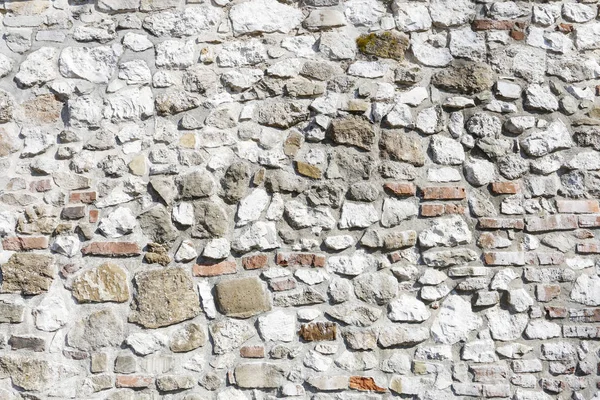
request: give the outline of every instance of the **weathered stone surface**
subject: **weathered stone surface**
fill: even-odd
[[[238,347],[246,341],[256,335],[255,331],[248,322],[231,319],[224,319],[210,324],[209,329],[214,345],[213,350],[215,354],[225,354]]]
[[[121,268],[114,264],[106,263],[90,270],[85,271],[76,277],[72,285],[72,292],[74,297],[80,302],[124,302],[129,300],[129,290],[126,272]]]
[[[406,162],[415,166],[422,166],[425,161],[425,154],[421,144],[417,137],[398,131],[383,130],[381,134],[379,145],[382,157],[388,158],[392,160]]]
[[[80,350],[89,351],[111,346],[117,346],[121,344],[124,338],[124,325],[122,321],[112,309],[101,309],[101,310],[93,312],[86,317],[80,320],[71,328],[67,334],[66,340],[69,345]]]
[[[284,382],[284,371],[274,363],[260,363],[246,363],[240,364],[235,368],[234,373],[237,385],[242,388],[277,388]]]
[[[385,31],[387,32],[364,34],[357,38],[356,42],[358,50],[365,54],[372,55],[384,58],[389,58],[397,60],[403,60],[405,51],[409,48],[409,39],[407,35],[399,34],[389,31]]]
[[[147,328],[157,328],[174,324],[190,319],[199,314],[200,310],[199,299],[189,275],[182,268],[171,268],[162,270],[153,270],[139,273],[135,276],[134,281],[137,291],[131,304],[131,311],[128,318],[130,322],[137,323]],[[169,305],[164,307],[165,303]]]
[[[369,150],[374,143],[375,137],[375,132],[371,124],[366,119],[352,117],[342,119],[334,120],[331,126],[331,138],[335,143],[355,146],[361,149]]]
[[[486,64],[470,63],[465,63],[454,64],[447,68],[439,72],[435,73],[432,77],[432,84],[437,87],[443,90],[465,94],[471,94],[481,92],[492,87],[493,81],[493,77],[491,69]]]
[[[263,283],[257,278],[243,278],[221,281],[215,287],[215,292],[217,303],[221,312],[228,316],[243,318],[247,318],[270,310],[271,306]]]
[[[87,80],[93,83],[107,83],[112,77],[116,70],[117,62],[121,52],[117,47],[101,46],[95,47],[67,47],[60,53],[59,62],[59,71],[64,77],[71,78],[79,78]]]
[[[433,324],[431,330],[434,338],[436,342],[447,344],[453,344],[459,341],[467,339],[470,331],[480,328],[483,320],[471,310],[471,305],[457,295],[451,295],[442,304],[440,311]]]
[[[0,292],[5,293],[20,293],[26,295],[38,295],[48,291],[54,279],[55,273],[54,261],[52,256],[46,255],[27,253],[16,253],[11,256],[7,262],[1,265],[0,270],[2,274],[2,279],[0,283]]]
[[[205,345],[207,341],[206,335],[203,328],[198,324],[194,323],[190,323],[176,330],[171,337],[169,346],[171,350],[176,353],[188,352]]]

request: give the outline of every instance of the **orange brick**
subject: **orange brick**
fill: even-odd
[[[93,242],[81,249],[83,255],[113,257],[131,257],[141,255],[141,250],[137,243],[131,242]]]
[[[421,216],[426,217],[433,217],[450,214],[465,214],[466,209],[463,205],[457,204],[422,204],[420,207],[421,212]]]
[[[510,35],[514,40],[521,41],[525,39],[525,34],[523,31],[515,29],[513,29],[510,31]]]
[[[297,284],[296,280],[290,277],[284,277],[286,278],[275,279],[271,279],[269,282],[269,287],[274,291],[284,291],[291,290],[296,288]]]
[[[93,191],[87,191],[85,192],[72,192],[69,197],[69,202],[72,203],[78,203],[91,204],[95,202],[97,198],[97,192]]]
[[[562,33],[571,33],[573,30],[573,24],[559,23],[556,28],[556,30]]]
[[[154,378],[150,376],[144,375],[116,375],[115,386],[118,388],[146,388],[153,384]]]
[[[507,20],[489,20],[474,20],[471,25],[473,30],[477,31],[486,30],[512,30],[515,26],[515,22]]]
[[[411,183],[399,183],[389,182],[384,184],[384,190],[398,197],[402,197],[413,196],[416,194],[416,186]]]
[[[2,245],[4,250],[11,251],[20,251],[42,249],[48,249],[48,238],[44,236],[32,237],[25,236],[23,237],[8,237],[2,240]]]
[[[240,348],[240,356],[244,358],[264,358],[265,356],[265,350],[264,346],[260,345],[252,345],[248,346],[244,346]]]
[[[30,191],[35,192],[44,192],[48,191],[52,189],[52,183],[50,179],[41,179],[43,180],[38,180],[30,183]]]
[[[215,264],[195,264],[192,269],[193,275],[200,277],[207,277],[223,275],[230,274],[235,274],[237,271],[237,266],[235,261],[230,260],[226,260]]]
[[[566,307],[548,306],[546,306],[545,309],[550,319],[557,319],[566,318],[567,316],[567,311]]]
[[[370,377],[358,376],[351,376],[349,380],[349,388],[360,391],[369,391],[381,393],[386,392],[386,389],[377,385],[375,382],[374,378]]]
[[[266,267],[268,262],[268,255],[262,253],[243,257],[242,262],[243,268],[247,270],[260,269]]]
[[[90,223],[95,223],[98,221],[99,217],[99,210],[90,210],[89,213],[89,219],[88,219]]]
[[[423,199],[428,200],[461,200],[466,198],[466,191],[464,187],[454,186],[432,186],[422,188],[423,195]]]
[[[559,296],[561,291],[559,284],[537,284],[536,287],[536,296],[538,301],[543,302],[548,302]]]
[[[586,214],[600,213],[600,208],[598,200],[557,200],[556,205],[559,213]]]
[[[524,229],[524,222],[522,218],[492,218],[486,217],[478,219],[478,228],[483,229],[511,229],[520,230]]]
[[[311,253],[278,252],[276,258],[276,263],[281,266],[300,267],[324,267],[325,263],[325,256],[317,254]]]
[[[496,194],[514,194],[519,193],[520,189],[520,185],[516,182],[513,182],[507,181],[505,182],[493,182],[492,185],[492,192]]]
[[[516,251],[513,252],[509,251],[503,252],[484,252],[484,260],[486,265],[514,265],[516,266],[525,265],[525,253]]]

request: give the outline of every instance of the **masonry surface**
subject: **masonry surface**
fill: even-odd
[[[0,3],[0,400],[92,399],[123,400],[264,400],[280,398],[320,400],[406,399],[437,400],[488,398],[519,400],[600,400],[600,160],[600,24],[597,1],[345,0],[33,0]]]

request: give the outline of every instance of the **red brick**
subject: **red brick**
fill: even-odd
[[[115,387],[120,388],[146,388],[150,386],[154,383],[154,379],[152,376],[144,375],[116,375]]]
[[[20,251],[42,249],[48,249],[48,238],[44,236],[34,237],[25,236],[23,237],[8,237],[2,240],[2,245],[4,250],[13,251]]]
[[[235,274],[237,271],[237,266],[235,261],[225,260],[215,264],[195,264],[192,269],[193,275],[199,277],[207,277],[223,275],[230,274]]]
[[[524,32],[517,29],[513,29],[510,31],[510,35],[514,40],[521,41],[525,39],[525,34]]]
[[[565,307],[546,306],[545,309],[550,319],[559,319],[566,318],[567,316],[567,311],[566,307]]]
[[[456,186],[431,186],[422,188],[423,199],[428,200],[461,200],[466,198],[466,191],[464,187]]]
[[[244,269],[249,270],[260,269],[266,267],[268,262],[268,255],[263,253],[242,257],[242,265]]]
[[[544,217],[529,217],[525,219],[525,232],[546,232],[551,231],[572,230],[578,228],[578,217],[574,215],[552,215]]]
[[[565,254],[558,252],[543,252],[539,253],[535,253],[538,261],[539,265],[559,265],[565,263]]]
[[[520,192],[520,185],[516,182],[507,181],[503,182],[493,182],[491,189],[494,194],[516,194]]]
[[[402,183],[388,182],[383,185],[385,191],[392,194],[397,197],[401,197],[414,196],[416,193],[416,186],[411,183]]]
[[[465,214],[466,210],[465,206],[458,204],[451,203],[451,204],[427,204],[421,204],[420,208],[421,216],[426,217],[435,217],[443,215],[454,214]]]
[[[578,253],[583,254],[600,254],[600,244],[598,243],[579,243],[576,248]]]
[[[240,348],[240,356],[244,358],[264,358],[265,356],[265,350],[264,346],[260,345],[251,345],[247,346],[244,346]]]
[[[386,389],[377,385],[373,377],[355,376],[351,376],[349,380],[349,388],[360,391],[369,391],[381,393],[386,392]]]
[[[95,202],[97,198],[97,192],[93,191],[87,191],[85,192],[73,192],[70,194],[69,201],[71,203],[78,203],[91,204]]]
[[[269,283],[269,287],[274,291],[285,291],[295,289],[297,285],[297,283],[294,279],[290,277],[285,277],[287,278],[274,279],[270,280]]]
[[[305,253],[283,252],[278,252],[276,258],[276,263],[281,266],[298,267],[324,267],[325,263],[325,256],[312,253]]]
[[[83,255],[111,257],[131,257],[141,255],[141,250],[137,243],[131,242],[93,242],[81,249]]]
[[[483,229],[511,229],[520,230],[524,229],[524,222],[522,218],[495,218],[485,217],[478,220],[478,228]]]
[[[99,217],[99,210],[90,210],[89,213],[89,217],[88,219],[90,223],[95,223],[98,221]]]
[[[67,207],[63,208],[61,215],[62,218],[65,219],[71,220],[84,218],[86,214],[86,206],[70,206],[72,207]]]
[[[556,284],[537,284],[536,287],[536,296],[538,301],[543,302],[548,302],[559,296],[561,291],[560,285]]]
[[[505,20],[486,20],[480,19],[482,20],[474,20],[472,23],[472,29],[476,31],[487,30],[512,30],[515,26],[515,21]]]
[[[504,252],[484,252],[484,260],[487,265],[517,265],[515,266],[525,265],[525,253],[516,251],[513,252],[509,251]]]
[[[41,179],[43,180],[38,180],[30,183],[30,191],[35,192],[46,192],[52,189],[52,181],[49,179]]]
[[[556,202],[557,208],[560,213],[585,214],[591,214],[600,212],[600,208],[597,200],[557,200]]]
[[[556,28],[556,30],[562,33],[571,33],[573,30],[573,24],[559,23]]]
[[[578,219],[579,227],[584,228],[596,228],[600,227],[600,215],[582,215],[578,217]]]

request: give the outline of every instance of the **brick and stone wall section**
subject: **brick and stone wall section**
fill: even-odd
[[[451,399],[600,400],[600,24],[598,0],[503,1],[487,0],[9,0],[0,2],[0,382],[0,400],[265,400],[282,398],[316,400]]]

